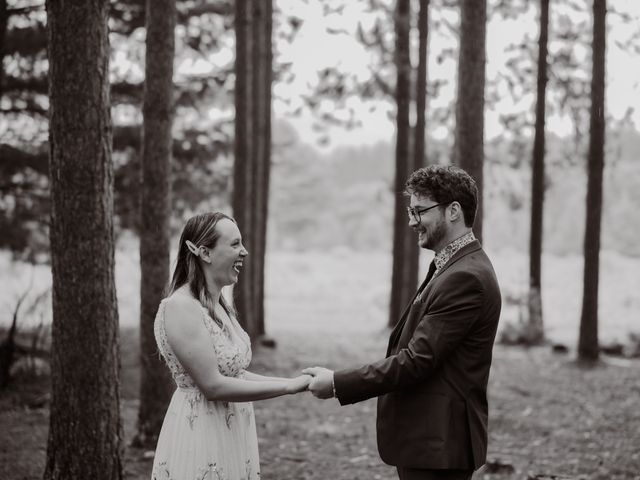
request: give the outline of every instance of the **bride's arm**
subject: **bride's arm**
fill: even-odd
[[[188,299],[173,299],[165,305],[165,326],[168,343],[182,365],[208,400],[239,402],[261,400],[288,394],[297,393],[306,390],[310,380],[309,376],[302,376],[292,379],[276,378],[259,381],[229,377],[222,375],[219,371],[215,352],[211,345],[210,335],[205,326],[202,319],[202,312],[198,306]]]
[[[247,380],[256,381],[276,381],[289,380],[288,378],[267,376],[259,374],[244,370],[243,373],[243,378]]]

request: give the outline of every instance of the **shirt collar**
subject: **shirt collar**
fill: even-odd
[[[436,271],[440,271],[451,258],[456,253],[463,247],[476,240],[473,232],[469,232],[454,240],[436,254],[434,258],[434,262],[436,267]]]

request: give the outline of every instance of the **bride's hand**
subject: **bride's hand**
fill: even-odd
[[[307,391],[310,382],[312,377],[309,375],[301,375],[294,378],[289,379],[287,387],[287,393],[292,394],[298,393],[300,392]]]

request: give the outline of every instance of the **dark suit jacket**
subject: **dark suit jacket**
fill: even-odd
[[[419,290],[391,334],[386,359],[355,369],[336,371],[334,375],[336,394],[341,404],[352,404],[378,395],[377,435],[380,457],[388,464],[402,467],[428,469],[476,469],[486,462],[488,409],[487,386],[494,342],[501,306],[501,296],[493,267],[477,240],[459,250],[429,282]]]

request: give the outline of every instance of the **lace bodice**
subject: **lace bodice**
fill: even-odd
[[[225,324],[224,330],[212,319],[208,312],[197,300],[193,299],[197,304],[202,314],[202,319],[211,339],[212,347],[215,351],[220,373],[229,377],[236,377],[241,376],[242,371],[247,368],[251,360],[250,338],[231,314],[232,325]],[[194,380],[190,377],[173,352],[168,342],[165,327],[165,305],[170,299],[166,298],[161,301],[155,320],[154,327],[155,338],[159,351],[168,367],[177,386],[185,388],[197,388]],[[232,330],[236,335],[231,334]]]

